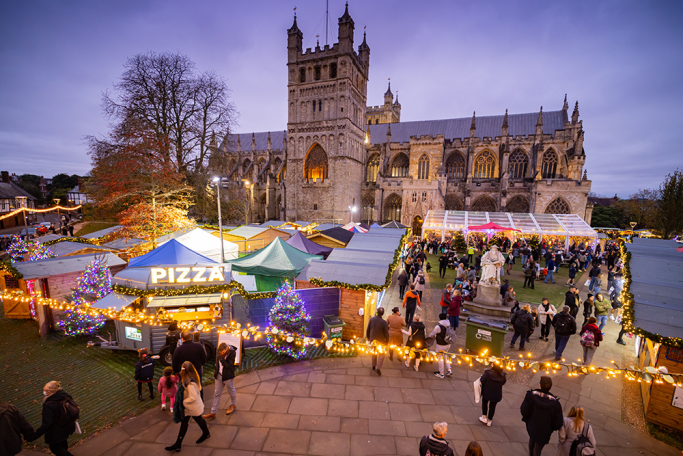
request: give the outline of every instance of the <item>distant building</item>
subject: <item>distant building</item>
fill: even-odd
[[[83,184],[79,183],[80,184],[74,187],[74,188],[67,192],[67,196],[68,204],[72,204],[76,206],[88,203],[88,196],[85,192],[81,190]]]
[[[35,209],[36,205],[36,198],[15,184],[7,171],[2,171],[0,179],[0,229],[10,228],[23,225],[24,221],[23,215],[19,213],[13,216],[5,217],[10,213],[21,207],[20,197],[25,197],[27,202],[28,208]],[[27,213],[27,217],[30,217],[30,213]]]

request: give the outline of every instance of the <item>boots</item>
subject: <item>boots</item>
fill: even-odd
[[[166,451],[173,452],[179,452],[181,451],[181,447],[182,441],[184,437],[179,436],[176,441],[172,446],[166,447],[165,448]]]

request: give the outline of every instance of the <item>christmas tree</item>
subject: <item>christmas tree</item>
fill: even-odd
[[[11,262],[15,263],[24,261],[24,255],[29,253],[29,260],[33,261],[56,257],[56,256],[49,248],[35,240],[31,240],[27,239],[23,240],[18,236],[13,236],[12,241],[7,250],[7,252],[10,256]]]
[[[112,289],[112,277],[104,259],[97,258],[89,264],[84,272],[77,280],[76,286],[72,290],[71,296],[74,307],[65,311],[65,318],[57,324],[64,331],[67,336],[72,336],[92,334],[105,323],[105,318],[99,314],[91,314],[88,308],[90,304],[102,298],[110,293]]]
[[[270,309],[269,320],[270,325],[278,329],[278,335],[274,336],[270,335],[267,337],[269,346],[274,352],[286,355],[298,360],[304,357],[306,351],[306,347],[302,345],[297,345],[296,341],[291,339],[286,335],[282,339],[279,333],[285,333],[300,337],[304,337],[310,335],[310,316],[304,307],[303,302],[297,292],[293,290],[289,282],[285,282],[279,290],[276,299],[275,305]]]
[[[454,236],[452,243],[452,247],[457,251],[465,252],[467,249],[467,244],[463,235],[461,231],[457,231]]]

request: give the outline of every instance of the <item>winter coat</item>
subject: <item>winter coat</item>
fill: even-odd
[[[574,418],[565,417],[563,420],[563,424],[558,433],[558,440],[556,456],[570,456],[570,451],[573,443],[583,431],[584,426],[586,426],[586,430],[585,434],[593,446],[596,451],[597,445],[592,426],[584,421],[581,428],[577,433],[574,429]]]
[[[509,291],[506,291],[505,295],[504,296],[505,305],[513,305],[515,300],[515,296]]]
[[[18,454],[22,451],[22,440],[21,436],[28,440],[34,432],[33,428],[19,410],[13,405],[7,402],[2,402],[0,405],[0,455],[14,456]]]
[[[580,302],[579,298],[575,294],[568,290],[565,295],[565,301],[564,305],[570,307],[570,313],[574,318],[577,314],[579,309]]]
[[[406,324],[405,319],[399,314],[391,314],[387,319],[387,323],[389,330],[389,345],[403,346],[403,335],[401,330]]]
[[[166,377],[164,376],[161,377],[158,384],[158,389],[159,393],[168,396],[175,396],[177,392],[177,385],[179,381],[178,377],[172,374],[170,377],[172,383],[172,387],[168,388],[166,384]]]
[[[599,327],[593,324],[588,324],[584,325],[580,332],[581,337],[585,332],[589,331],[593,333],[594,339],[594,346],[597,347],[599,346],[599,342],[603,340],[602,332],[600,331]]]
[[[556,315],[553,321],[553,325],[555,328],[556,335],[565,336],[570,336],[576,333],[576,321],[569,313],[561,312]]]
[[[442,293],[440,303],[441,307],[449,307],[452,299],[451,292],[449,292],[447,288],[443,290],[442,289]]]
[[[401,286],[407,286],[409,282],[409,280],[407,272],[404,270],[399,274],[398,279],[398,284]]]
[[[421,349],[425,349],[425,325],[421,322],[413,321],[408,329],[410,334],[408,342],[407,341],[406,346]]]
[[[573,263],[571,265],[568,272],[568,277],[572,279],[574,279],[576,276],[576,269]]]
[[[528,335],[535,327],[535,323],[533,315],[525,310],[521,309],[512,316],[511,322],[513,325],[515,332],[522,334],[524,336]]]
[[[482,396],[484,400],[496,403],[502,401],[502,394],[503,386],[507,381],[505,372],[502,372],[502,376],[500,376],[492,369],[487,369],[480,378],[482,389]]]
[[[530,439],[539,444],[547,444],[553,432],[560,429],[564,422],[562,407],[558,398],[550,393],[545,393],[540,390],[531,390],[527,392],[520,409],[522,419],[526,424],[527,431]]]
[[[588,299],[583,303],[583,315],[585,319],[587,319],[592,315],[594,306],[592,305]]]
[[[184,362],[187,361],[191,362],[197,371],[200,378],[201,379],[203,372],[203,366],[207,361],[207,355],[205,349],[200,343],[197,343],[190,341],[185,342],[175,350],[173,357],[172,365],[173,371],[179,373]]]
[[[237,348],[229,344],[229,349],[224,358],[219,354],[217,354],[217,361],[222,366],[222,370],[221,383],[231,379],[235,379],[235,361]],[[221,369],[217,363],[214,376],[217,380]]]
[[[367,327],[366,336],[368,342],[376,341],[382,344],[387,344],[389,341],[389,329],[386,321],[382,317],[378,316],[375,316],[370,319]]]
[[[419,447],[419,452],[420,456],[426,456],[428,451],[433,455],[438,456],[454,456],[455,453],[446,440],[437,437],[433,434],[427,436],[423,436],[420,442]]]
[[[447,318],[446,320],[440,320],[429,335],[429,337],[434,337],[436,341],[435,351],[443,350],[446,351],[450,348],[450,344],[446,342],[445,338],[447,334],[447,330],[450,326],[450,322]]]
[[[467,280],[469,280],[474,281],[476,277],[476,272],[474,269],[470,269],[467,273]]]
[[[155,360],[148,356],[144,356],[143,358],[140,358],[136,365],[135,369],[135,373],[134,380],[147,383],[153,381],[154,374]]]
[[[499,291],[501,296],[505,296],[510,285],[508,284],[504,284],[500,286],[500,291]]]
[[[404,294],[403,307],[405,308],[407,303],[409,309],[411,306],[414,310],[416,306],[420,306],[421,304],[419,296],[417,292],[413,290],[410,290]]]
[[[549,271],[551,271],[555,269],[555,263],[552,258],[547,262],[547,267]]]
[[[537,307],[537,312],[539,320],[539,323],[544,325],[548,322],[550,322],[549,317],[551,319],[557,314],[557,310],[552,304],[548,304],[547,310],[543,304],[542,304]]]
[[[462,296],[454,296],[451,300],[451,302],[447,312],[449,316],[459,316],[460,314],[461,309],[462,305]]]
[[[596,266],[595,266],[590,270],[589,275],[590,279],[591,278],[600,276],[601,272],[600,268]]]
[[[60,423],[59,419],[61,415],[61,401],[72,398],[63,390],[59,390],[51,395],[46,397],[43,402],[42,413],[42,423],[38,430],[31,436],[31,441],[35,440],[44,434],[46,444],[53,444],[65,441],[69,436],[75,432],[75,421],[65,425]]]
[[[611,304],[607,299],[600,300],[594,299],[594,314],[596,317],[600,316],[604,316],[608,315],[611,311]]]
[[[448,257],[446,254],[442,254],[439,258],[439,266],[443,268],[447,267],[448,263]]]
[[[526,266],[525,266],[523,271],[525,277],[530,277],[535,276],[536,270],[535,263],[530,263]]]
[[[183,402],[185,416],[200,416],[204,411],[204,403],[200,394],[200,387],[192,380],[184,389]]]

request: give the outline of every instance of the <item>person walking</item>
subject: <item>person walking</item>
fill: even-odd
[[[168,452],[178,452],[181,450],[182,442],[188,430],[190,418],[194,419],[202,431],[202,436],[196,441],[197,445],[210,438],[210,433],[206,422],[202,416],[204,409],[204,404],[200,394],[202,388],[199,374],[191,361],[186,361],[181,364],[180,371],[180,380],[173,411],[173,419],[174,423],[180,423],[180,427],[176,442],[172,445],[164,448]]]
[[[553,285],[555,283],[553,273],[554,275],[555,264],[555,262],[551,254],[547,262],[547,275],[545,279],[544,278],[544,283],[548,283],[548,279]]]
[[[504,306],[505,304],[505,295],[507,291],[510,286],[509,281],[508,279],[505,279],[503,284],[500,287],[501,305]]]
[[[392,314],[387,318],[387,322],[389,334],[389,346],[393,345],[400,348],[403,344],[403,338],[402,329],[407,325],[405,320],[400,314],[400,310],[397,306],[392,309]],[[389,357],[390,361],[393,361],[394,349],[389,349]]]
[[[421,269],[414,281],[415,288],[414,289],[418,294],[421,301],[423,297],[423,292],[425,288],[426,280],[424,273]]]
[[[373,343],[373,345],[381,345],[385,350],[389,340],[389,328],[387,322],[383,319],[384,311],[383,306],[376,309],[376,315],[369,320],[366,332],[366,338],[369,343]],[[372,368],[378,376],[381,376],[381,368],[386,354],[381,352],[372,355]],[[374,344],[375,341],[378,344]]]
[[[569,313],[570,310],[568,306],[564,306],[561,312],[555,316],[552,323],[555,329],[555,350],[556,348],[555,360],[560,360],[563,352],[569,340],[571,335],[575,334],[577,329],[575,320]]]
[[[572,286],[569,291],[566,292],[565,297],[565,301],[564,305],[570,307],[570,315],[575,318],[578,313],[580,306],[581,301],[579,297],[577,288],[574,286]]]
[[[438,262],[439,260],[439,277],[441,278],[445,278],[445,276],[448,264],[448,256],[444,251],[440,256]]]
[[[421,302],[419,294],[415,290],[415,285],[411,283],[410,289],[405,295],[403,301],[403,306],[406,310],[406,315],[405,319],[408,327],[413,320],[416,308],[421,308]]]
[[[451,299],[451,303],[447,310],[447,313],[451,328],[457,330],[459,323],[459,317],[461,312],[462,302],[461,290],[455,290]]]
[[[594,306],[594,295],[590,293],[589,293],[586,300],[584,301],[583,306],[583,314],[584,320],[582,324],[583,327],[586,323],[589,317],[593,314]]]
[[[203,372],[203,366],[207,361],[207,355],[203,346],[199,343],[194,342],[192,339],[192,333],[189,331],[185,331],[181,333],[182,341],[182,345],[178,346],[173,354],[172,365],[174,373],[179,374],[184,362],[189,361],[193,366],[198,375],[199,391],[202,392],[201,384],[201,380]]]
[[[535,325],[535,321],[530,311],[530,306],[527,304],[522,307],[519,311],[513,314],[511,322],[515,331],[510,344],[510,348],[514,348],[517,339],[521,337],[519,348],[520,352],[524,350],[525,342],[530,333]]]
[[[530,289],[534,289],[534,284],[536,273],[536,264],[533,259],[529,259],[528,263],[524,263],[524,267],[523,271],[525,278],[523,288],[529,287]]]
[[[420,320],[420,316],[416,315],[414,320],[408,327],[408,331],[403,332],[408,335],[408,341],[405,345],[408,347],[421,350],[426,348],[425,343],[426,334],[425,333],[425,325]],[[421,353],[417,352],[414,352],[415,358],[415,362],[414,367],[415,371],[419,371],[419,367],[421,360]],[[408,356],[405,363],[406,367],[410,367],[410,357]]]
[[[575,283],[576,272],[577,272],[574,262],[572,262],[569,267],[568,275],[568,279],[566,283],[565,282],[565,286],[573,286]]]
[[[521,405],[520,410],[522,417],[522,421],[526,423],[526,427],[529,438],[529,456],[540,456],[544,446],[549,442],[552,433],[560,429],[564,422],[563,418],[562,407],[558,398],[550,393],[552,386],[552,379],[547,376],[542,376],[540,380],[540,389],[531,390],[527,392]]]
[[[218,346],[218,351],[216,359],[216,367],[214,377],[216,379],[215,386],[213,403],[210,413],[201,417],[204,419],[214,419],[219,406],[223,391],[226,386],[231,399],[231,404],[226,411],[226,415],[232,414],[236,408],[236,404],[237,398],[234,384],[235,374],[235,363],[237,348],[224,342]]]
[[[446,310],[449,308],[452,298],[452,286],[451,284],[447,284],[445,289],[442,292],[441,296],[440,305],[442,308],[442,310]]]
[[[163,370],[163,375],[158,384],[158,388],[161,398],[161,410],[166,410],[166,398],[170,398],[170,410],[172,411],[174,406],[175,398],[177,391],[177,384],[179,380],[177,376],[173,375],[173,368],[169,366]]]
[[[435,376],[442,379],[446,376],[452,376],[451,365],[451,358],[446,355],[450,349],[452,343],[456,341],[452,340],[456,334],[452,331],[448,331],[452,329],[450,323],[448,316],[444,311],[439,316],[439,321],[430,334],[429,337],[434,337],[436,341],[435,349],[434,350],[437,354],[437,359],[439,368],[439,372],[434,373]]]
[[[76,422],[78,418],[78,408],[72,397],[61,388],[60,382],[56,381],[50,381],[44,386],[43,391],[44,396],[42,407],[42,421],[41,425],[31,436],[29,441],[33,441],[44,435],[45,442],[49,447],[51,452],[57,456],[74,456],[68,450],[68,437],[76,431]]]
[[[594,288],[598,277],[601,275],[601,271],[599,266],[595,265],[593,265],[593,266],[589,272],[589,276],[590,280],[589,289],[590,292],[594,292]]]
[[[0,455],[15,456],[22,452],[22,436],[28,441],[34,432],[33,428],[22,414],[17,407],[7,402],[0,402],[0,437]]]
[[[399,297],[401,300],[404,298],[406,286],[407,286],[409,282],[409,278],[405,268],[403,268],[399,274],[397,279],[399,286]]]
[[[503,386],[507,380],[502,364],[494,364],[491,369],[485,370],[484,374],[480,377],[481,387],[482,415],[479,420],[488,426],[491,426],[497,404],[502,400],[502,394]]]
[[[453,450],[445,439],[448,424],[445,422],[438,422],[433,424],[433,433],[428,436],[423,436],[419,445],[419,452],[420,456],[434,455],[435,456],[454,456],[455,454]]]
[[[603,339],[603,336],[601,331],[596,324],[597,321],[595,317],[589,317],[588,321],[582,328],[580,332],[581,340],[580,342],[583,350],[583,357],[584,361],[583,364],[587,366],[591,365],[592,360],[598,346]]]
[[[155,398],[153,390],[153,383],[155,360],[159,356],[153,357],[148,356],[148,349],[144,348],[139,351],[139,359],[136,365],[134,378],[137,382],[138,400],[143,401],[142,392],[142,385],[146,383],[148,386],[150,397],[152,400]]]
[[[603,297],[602,293],[597,293],[595,297],[594,306],[594,314],[599,324],[600,331],[602,331],[607,322],[609,313],[611,312],[611,303]]]
[[[582,435],[588,439],[593,448],[594,454],[597,448],[597,444],[591,424],[586,423],[584,408],[579,406],[573,406],[570,410],[566,418],[563,419],[563,424],[558,433],[558,440],[556,456],[571,456],[571,452],[574,442]],[[582,456],[578,452],[575,456]]]
[[[537,307],[537,312],[540,326],[541,326],[540,334],[539,338],[543,340],[548,341],[548,337],[552,323],[552,319],[553,319],[557,312],[556,308],[551,304],[549,302],[548,298],[542,298],[542,304]]]
[[[475,250],[473,244],[469,244],[467,252],[468,262],[471,263],[472,263]]]

